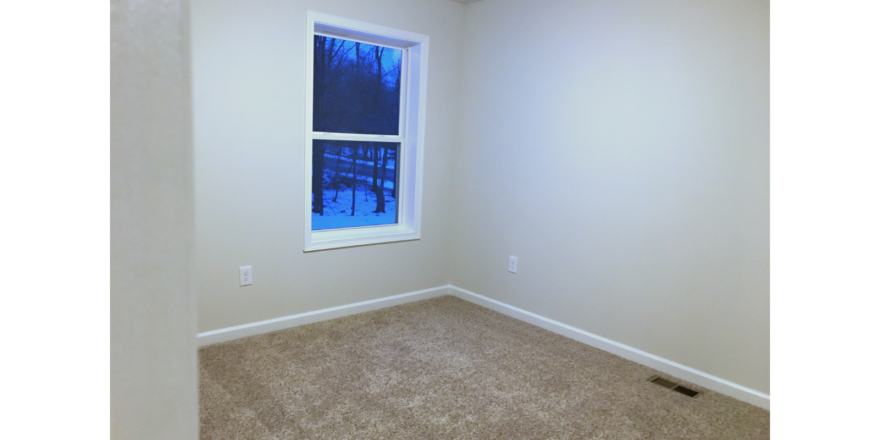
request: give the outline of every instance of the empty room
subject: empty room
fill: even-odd
[[[192,145],[188,154],[164,153],[158,173],[178,172],[181,195],[160,210],[114,204],[113,225],[169,245],[152,268],[188,267],[185,273],[169,271],[165,301],[148,313],[176,319],[177,328],[140,330],[136,321],[113,321],[113,353],[124,353],[136,334],[142,350],[113,360],[113,436],[122,438],[283,439],[765,439],[770,437],[770,19],[769,1],[445,0],[193,0],[165,3],[154,21],[125,20],[160,5],[114,12],[113,75],[145,75],[139,63],[152,56],[152,75],[184,78],[174,88],[158,87],[147,95],[165,97],[155,108],[133,102],[128,126],[124,98],[114,90],[114,143],[129,130],[159,143]],[[169,371],[140,371],[155,380],[133,380],[130,372],[156,361],[149,344],[191,368],[166,385],[165,397],[179,403],[145,418],[150,401],[137,397]],[[119,263],[112,274],[117,285],[138,290],[136,270]],[[113,258],[135,255],[137,246],[114,234]],[[141,158],[119,154],[110,171],[122,174]],[[134,298],[113,298],[115,310],[140,307]],[[149,48],[160,44],[181,45],[183,57]],[[178,329],[188,338],[167,344]],[[162,130],[147,128],[143,118],[158,122]],[[160,230],[170,218],[183,226]]]

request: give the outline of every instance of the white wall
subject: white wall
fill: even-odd
[[[185,1],[114,0],[111,4],[111,380],[111,437],[118,440],[139,439],[197,439],[199,426],[197,393],[196,312],[192,280],[192,262],[194,239],[193,169],[187,28],[188,20]]]
[[[769,394],[769,6],[767,1],[643,1],[486,0],[467,6],[459,148],[456,152],[452,284]],[[519,274],[507,273],[507,255],[519,256]]]
[[[192,61],[195,161],[196,234],[196,272],[199,320],[199,331],[207,331],[443,285],[449,282],[450,260],[452,163],[457,115],[460,45],[465,6],[453,2],[433,0],[387,0],[375,1],[341,0],[192,0]],[[425,151],[422,240],[303,254],[305,63],[306,35],[306,10],[321,12],[429,35],[430,43]],[[239,288],[238,266],[253,265],[254,285]]]

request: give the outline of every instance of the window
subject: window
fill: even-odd
[[[428,45],[427,36],[309,11],[308,18],[306,137],[306,180],[305,251],[420,239],[422,162]]]

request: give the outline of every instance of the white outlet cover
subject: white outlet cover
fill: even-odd
[[[250,266],[240,267],[240,286],[252,285],[253,280],[252,267]]]
[[[509,272],[513,273],[517,273],[517,266],[518,260],[516,256],[510,256],[509,259],[509,269],[508,267]]]

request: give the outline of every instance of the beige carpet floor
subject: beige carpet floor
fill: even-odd
[[[201,439],[532,439],[769,439],[769,412],[688,383],[683,383],[701,394],[691,398],[647,381],[657,371],[454,297],[446,296],[204,347],[199,351]]]

